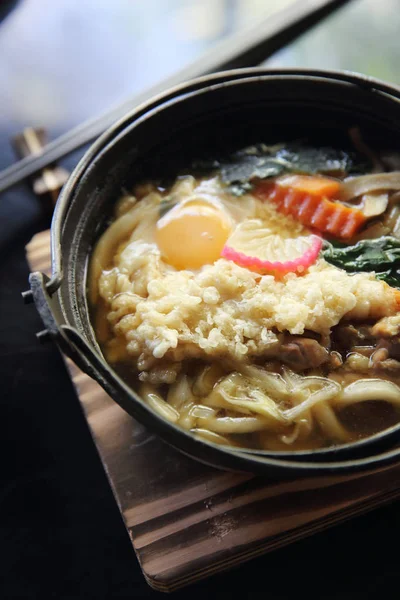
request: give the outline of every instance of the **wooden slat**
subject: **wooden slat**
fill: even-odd
[[[133,419],[111,400],[98,384],[82,372],[67,358],[67,364],[146,580],[154,588],[161,591],[171,591],[210,575],[240,564],[254,557],[288,544],[385,504],[400,496],[400,465],[392,465],[370,473],[305,479],[294,481],[271,481],[249,475],[218,471],[197,463],[169,447]],[[32,270],[49,270],[49,231],[35,236],[26,248]]]

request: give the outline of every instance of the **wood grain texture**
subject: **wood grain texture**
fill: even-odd
[[[178,453],[134,420],[109,398],[99,385],[84,374],[70,361],[66,359],[77,392],[146,580],[154,588],[160,591],[171,591],[207,576],[242,563],[256,556],[290,543],[389,502],[400,496],[400,464],[386,467],[372,473],[277,482],[245,474],[237,474],[214,470]],[[49,273],[49,231],[34,236],[27,248],[28,259],[32,269]]]

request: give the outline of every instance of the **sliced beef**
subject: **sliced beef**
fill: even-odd
[[[345,353],[355,346],[362,346],[375,345],[376,340],[372,334],[371,326],[365,325],[340,324],[333,328],[332,333],[333,344],[340,352]]]
[[[373,355],[373,362],[381,362],[388,358],[400,361],[400,337],[394,337],[389,339],[382,339],[378,340],[375,351]]]
[[[296,371],[301,371],[312,368],[318,367],[329,360],[329,354],[327,350],[314,339],[297,336],[288,336],[281,346],[279,356],[280,360]]]
[[[400,375],[400,361],[390,358],[377,362],[373,364],[373,371],[378,375],[383,375],[397,377]]]

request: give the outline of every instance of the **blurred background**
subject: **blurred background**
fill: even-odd
[[[124,100],[161,81],[192,62],[225,38],[263,20],[273,19],[278,12],[302,4],[300,0],[0,0],[0,170],[14,162],[16,158],[9,142],[10,138],[27,126],[44,126],[50,140],[90,118],[95,117]],[[400,29],[400,0],[351,0],[287,46],[266,59],[263,64],[268,67],[300,66],[352,70],[400,83],[398,33]],[[8,237],[19,232],[22,223],[43,223],[39,203],[33,198],[11,197],[9,191],[0,199],[0,221],[9,221]],[[74,167],[83,152],[79,151],[61,163],[69,169]],[[24,204],[23,215],[14,216]],[[4,240],[0,236],[0,250]]]
[[[0,26],[0,123],[4,132],[18,129],[26,125],[45,125],[55,135],[87,118],[94,116],[130,95],[154,84],[192,61],[225,37],[245,29],[253,23],[272,16],[278,11],[295,4],[296,0],[28,0],[8,2],[3,2],[3,13],[7,6],[12,10]],[[270,67],[296,66],[354,70],[400,83],[398,35],[400,24],[399,0],[354,0],[264,63]]]

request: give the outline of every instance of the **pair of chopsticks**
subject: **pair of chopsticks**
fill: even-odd
[[[135,107],[169,88],[194,78],[214,72],[257,65],[336,9],[345,4],[349,0],[298,0],[296,3],[243,31],[236,34],[214,46],[198,60],[156,85],[125,101],[97,118],[91,119],[76,127],[43,147],[41,152],[22,159],[0,172],[0,193],[24,180],[94,140],[114,123]]]

